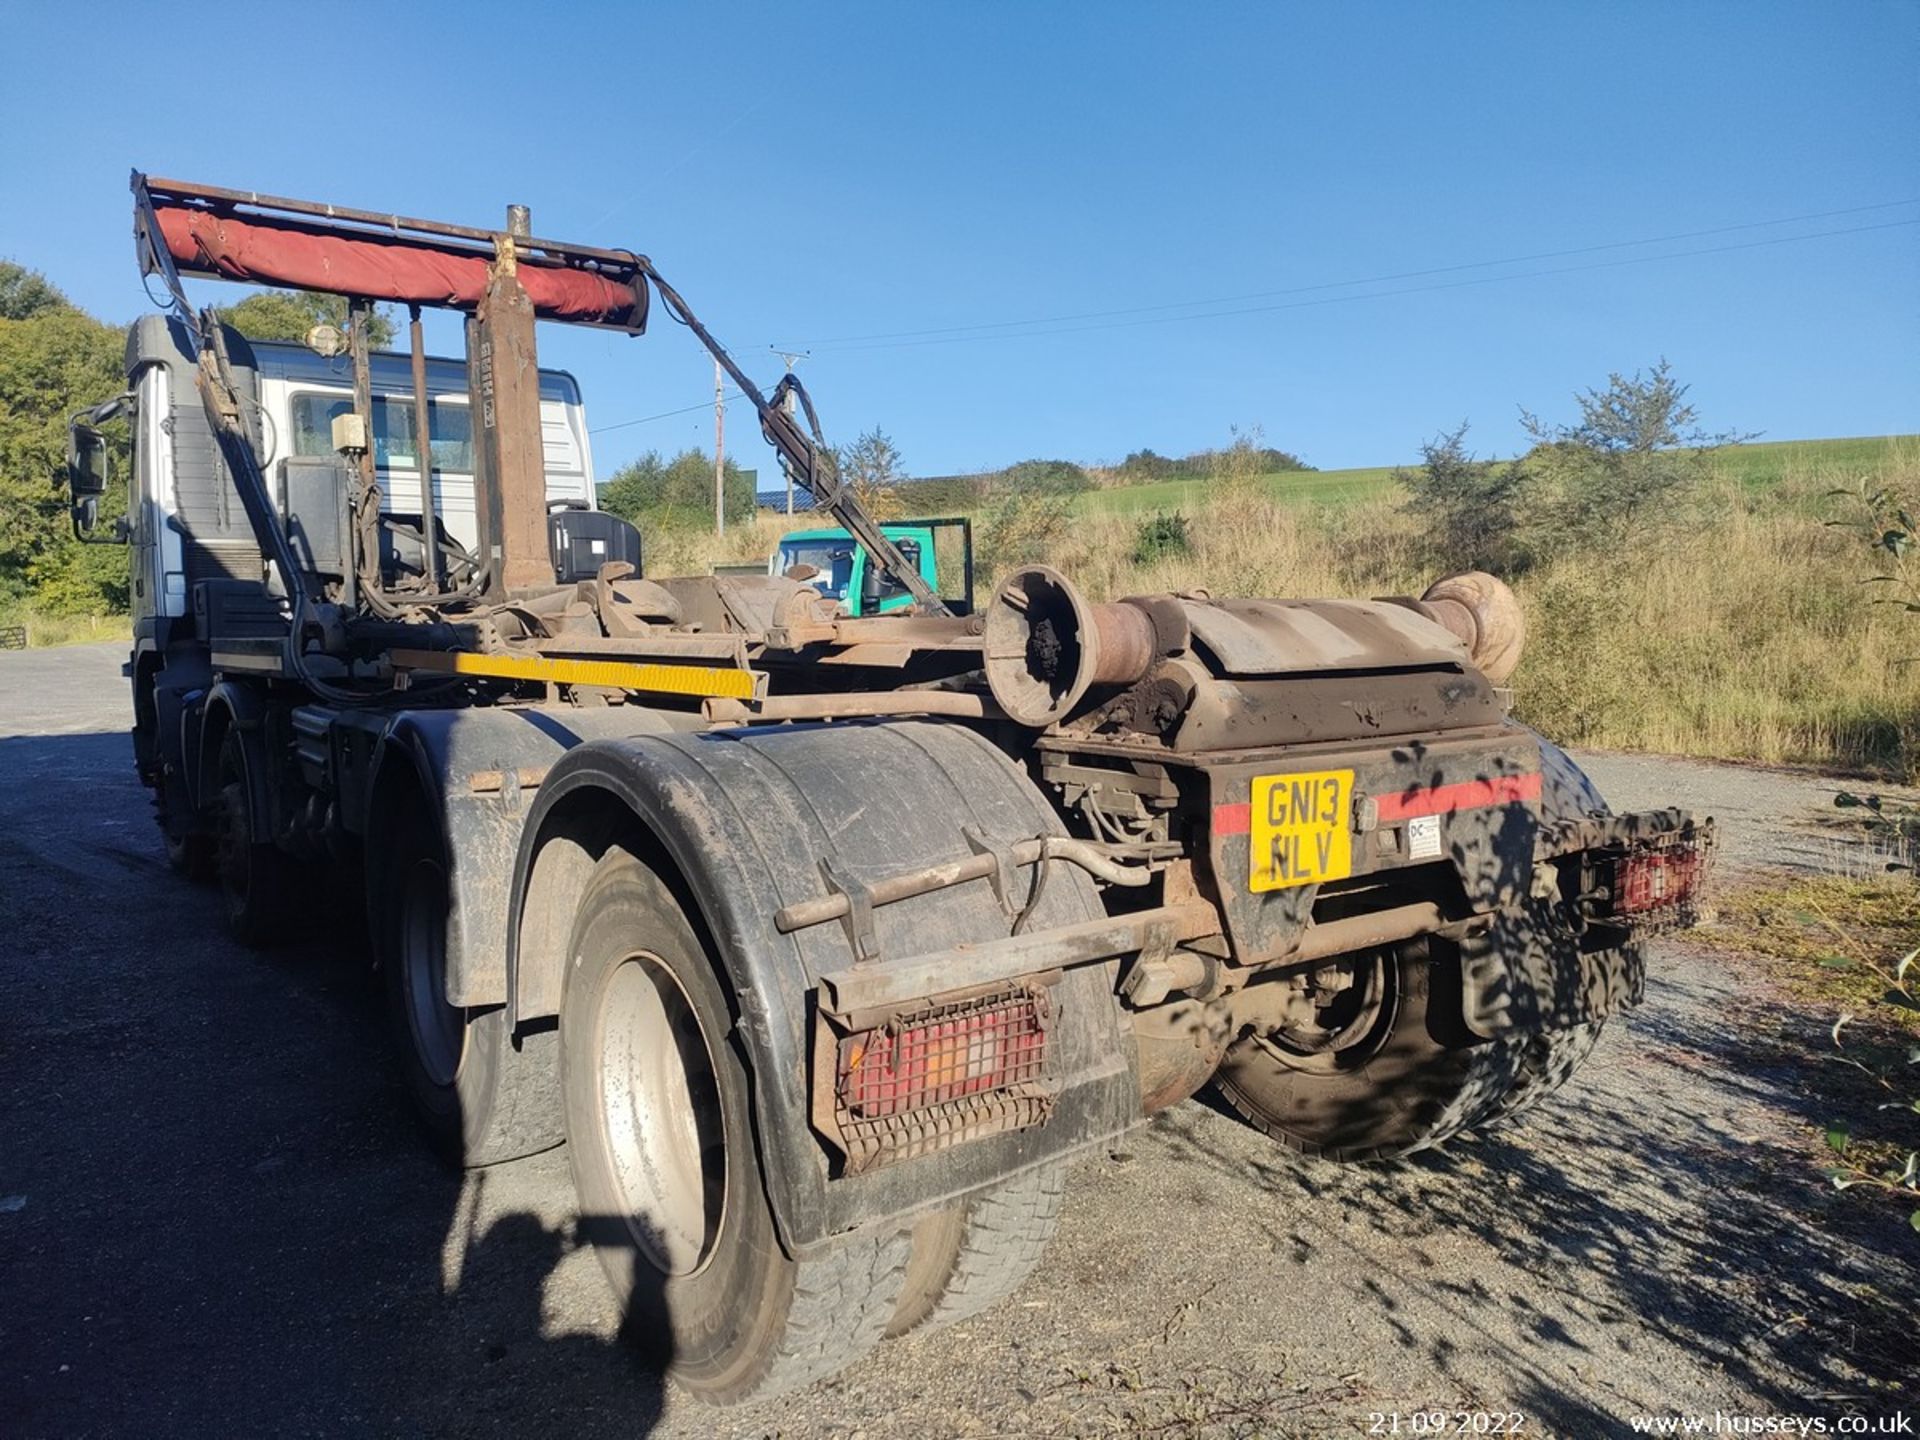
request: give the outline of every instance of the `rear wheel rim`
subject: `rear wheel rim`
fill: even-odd
[[[1309,1076],[1333,1077],[1363,1067],[1388,1044],[1397,1020],[1400,995],[1398,958],[1391,950],[1376,951],[1351,962],[1361,971],[1351,1011],[1343,1008],[1324,1048],[1307,1049],[1292,1043],[1279,1029],[1262,1038],[1261,1048],[1282,1067]]]
[[[409,870],[403,889],[400,938],[406,1016],[417,1059],[428,1081],[437,1087],[451,1087],[457,1081],[466,1048],[467,1011],[447,1003],[445,957],[446,881],[440,866],[432,859],[421,859]]]
[[[700,1020],[671,970],[657,957],[642,953],[629,956],[613,969],[602,992],[599,1017],[599,1106],[609,1170],[621,1200],[620,1210],[635,1244],[658,1270],[673,1277],[696,1273],[712,1258],[725,1216],[726,1174],[725,1134],[714,1064]]]

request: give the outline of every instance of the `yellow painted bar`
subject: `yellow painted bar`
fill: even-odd
[[[755,695],[757,677],[750,671],[738,668],[658,663],[400,649],[392,652],[393,663],[400,667],[439,673],[517,680],[593,686],[634,691],[704,697],[750,699]]]

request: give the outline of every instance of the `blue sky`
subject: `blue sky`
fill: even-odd
[[[537,233],[646,251],[756,376],[779,375],[770,344],[813,349],[802,367],[833,440],[882,425],[920,475],[990,467],[1037,455],[1110,461],[1141,445],[1179,454],[1251,426],[1321,467],[1398,462],[1463,418],[1483,454],[1518,447],[1517,406],[1566,419],[1574,390],[1667,356],[1711,426],[1789,438],[1920,430],[1920,4],[1743,4],[716,6],[252,5],[220,25],[82,5],[12,7],[9,86],[0,95],[0,254],[41,269],[96,314],[124,321],[145,307],[129,245],[128,169],[477,224],[495,224],[509,200],[531,204]],[[711,398],[711,366],[688,335],[658,314],[644,339],[544,327],[541,353],[584,383],[601,477],[641,450],[711,444],[711,411],[623,425]],[[774,464],[737,403],[728,414],[744,463]],[[1494,267],[1480,262],[1618,246]]]

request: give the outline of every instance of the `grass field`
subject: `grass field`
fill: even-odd
[[[131,634],[130,623],[125,615],[80,615],[46,614],[24,605],[10,607],[0,606],[0,632],[17,626],[25,629],[28,646],[37,648],[112,639],[129,639]]]
[[[1294,504],[1343,504],[1367,500],[1392,492],[1394,467],[1376,467],[1344,470],[1280,472],[1259,477],[1258,481],[1275,499]],[[1084,513],[1134,515],[1146,513],[1181,511],[1194,514],[1204,502],[1211,482],[1203,480],[1177,480],[1149,484],[1104,488],[1082,495],[1079,504]]]
[[[1920,456],[1920,435],[1764,442],[1728,447],[1715,455],[1718,472],[1748,488],[1765,488],[1789,478],[1821,473],[1844,485],[1849,476],[1881,473],[1905,454]],[[1393,466],[1305,472],[1282,472],[1261,476],[1258,481],[1277,501],[1303,505],[1347,505],[1377,499],[1394,493]],[[1205,502],[1210,481],[1184,480],[1102,489],[1088,493],[1078,502],[1083,514],[1130,514],[1182,511],[1194,515]]]

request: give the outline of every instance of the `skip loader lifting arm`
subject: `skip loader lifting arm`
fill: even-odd
[[[887,574],[899,581],[913,595],[917,608],[934,615],[950,615],[952,611],[841,480],[826,451],[813,403],[802,382],[790,371],[777,384],[769,401],[652,265],[643,257],[639,262],[673,317],[689,328],[755,407],[765,439],[774,447],[784,469],[862,545]],[[782,403],[792,393],[806,413],[811,437],[801,431],[795,419]]]
[[[155,195],[226,214],[239,208],[382,228],[394,236],[430,237],[439,248],[462,248],[469,260],[485,260],[480,242],[507,258],[523,251],[619,278],[637,288],[650,282],[675,320],[687,327],[755,407],[763,433],[787,470],[868,552],[875,562],[914,597],[916,607],[928,614],[947,616],[952,611],[834,473],[810,396],[791,372],[777,384],[769,401],[646,256],[563,244],[505,232],[494,232],[148,177],[136,171],[131,180],[143,269],[160,274],[176,310],[195,332],[201,351],[217,350],[217,328],[210,313],[195,314],[180,283],[180,270],[156,210]],[[206,401],[238,438],[245,438],[225,361],[208,368],[214,388]],[[250,518],[259,529],[268,514],[255,515],[256,502],[265,501],[265,485],[250,486],[240,482]],[[803,432],[782,403],[791,392],[805,412],[811,436]],[[408,297],[409,304],[447,303],[445,298]],[[324,274],[315,274],[312,288],[329,289]],[[644,300],[634,306],[643,325]],[[450,594],[426,599],[449,600],[461,597]],[[217,268],[206,272],[236,278]]]

